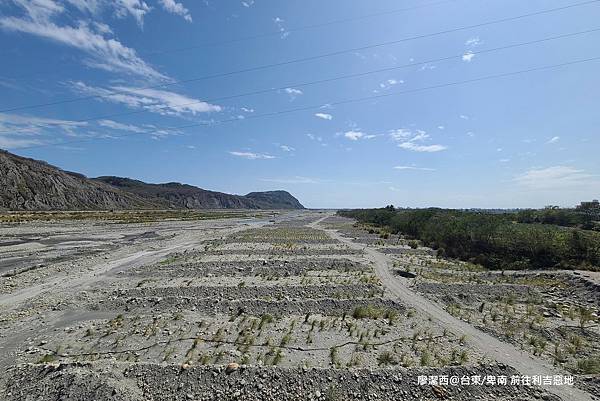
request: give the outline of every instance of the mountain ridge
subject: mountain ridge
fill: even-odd
[[[245,196],[206,190],[192,185],[173,182],[158,184],[147,183],[136,179],[112,176],[89,178],[80,173],[63,170],[46,162],[16,155],[0,149],[0,209],[15,210],[97,210],[120,209],[158,209],[162,208],[187,209],[297,209],[304,208],[297,199],[285,191],[252,192]]]

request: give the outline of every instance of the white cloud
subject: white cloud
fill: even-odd
[[[379,86],[381,89],[385,89],[395,85],[402,84],[405,82],[403,80],[393,79],[389,79],[379,84]]]
[[[332,120],[333,118],[334,117],[330,114],[324,113],[317,113],[316,112],[315,117],[320,118],[326,120]]]
[[[555,190],[572,188],[586,188],[593,184],[598,184],[597,177],[587,173],[583,170],[568,166],[552,166],[552,167],[537,169],[531,169],[515,177],[514,181],[523,186],[535,190]]]
[[[144,1],[138,0],[117,0],[113,2],[108,1],[107,3],[114,5],[115,9],[115,15],[120,18],[125,18],[128,14],[134,17],[137,22],[139,26],[143,26],[143,18],[151,9]]]
[[[113,10],[114,14],[117,18],[124,18],[129,15],[135,19],[139,26],[143,26],[143,17],[153,9],[141,0],[64,0],[62,2],[75,7],[79,12],[93,15],[97,15],[104,9],[108,8]],[[50,0],[8,0],[23,9],[32,20],[39,21],[43,21],[64,13],[68,11],[61,2]]]
[[[470,51],[465,52],[462,57],[462,60],[466,62],[471,62],[474,57],[475,57],[475,53],[469,50]]]
[[[273,159],[276,157],[266,154],[261,154],[249,152],[234,151],[230,151],[229,154],[233,155],[233,156],[245,158],[250,160],[265,159]]]
[[[280,149],[286,152],[291,152],[295,151],[295,148],[294,148],[290,146],[284,145],[279,145]]]
[[[338,134],[336,135],[342,135],[346,138],[353,141],[356,141],[360,139],[371,139],[376,137],[379,135],[370,134],[366,134],[360,131],[355,130],[351,130],[346,132]]]
[[[192,22],[192,17],[188,9],[184,7],[183,3],[178,3],[174,0],[159,0],[159,2],[164,9],[169,12],[173,14],[178,15],[184,18],[187,22]]]
[[[219,106],[208,103],[173,92],[162,90],[146,88],[140,88],[120,86],[113,86],[108,89],[89,86],[82,82],[72,82],[73,89],[80,93],[95,96],[100,96],[98,99],[124,104],[131,108],[139,108],[163,115],[173,115],[192,114],[212,112],[219,112],[223,109]]]
[[[293,88],[285,88],[285,92],[288,94],[295,95],[301,95],[304,93],[301,90]]]
[[[345,137],[348,139],[355,141],[360,139],[365,135],[361,132],[357,131],[349,131],[344,133],[344,137]]]
[[[444,130],[445,128],[445,126],[441,125],[437,127],[439,130]]]
[[[241,2],[243,6],[248,8],[252,6],[253,4],[254,6],[255,1],[253,0],[246,0]]]
[[[254,113],[255,110],[251,108],[242,107],[241,110],[246,113]]]
[[[295,100],[297,96],[303,95],[303,91],[298,89],[288,87],[284,89],[284,92],[289,95],[291,100]]]
[[[127,131],[132,132],[139,133],[143,133],[148,131],[148,129],[137,126],[129,124],[123,124],[112,120],[108,120],[104,119],[105,120],[99,120],[98,123],[101,127],[109,128],[115,130]]]
[[[458,116],[460,117],[460,118],[464,120],[469,120],[470,118],[469,116],[462,114]]]
[[[553,137],[547,141],[548,144],[552,144],[557,142],[561,139],[560,138],[559,136],[555,136]]]
[[[475,47],[480,45],[484,42],[478,37],[471,37],[473,38],[470,38],[465,42],[465,46],[470,47]]]
[[[436,169],[430,168],[419,167],[413,166],[395,166],[394,169],[401,170],[405,170],[424,171],[436,171]]]
[[[87,20],[78,20],[72,25],[63,25],[55,22],[54,18],[63,17],[65,10],[63,6],[49,0],[38,0],[34,1],[14,0],[25,12],[24,16],[19,17],[11,16],[0,16],[0,29],[11,32],[20,32],[40,37],[67,46],[75,48],[86,53],[89,57],[82,60],[88,66],[112,72],[120,72],[155,80],[167,80],[166,76],[156,70],[139,57],[133,49],[125,46],[113,37],[110,29],[107,25],[99,23],[91,23]],[[134,0],[122,0],[112,3],[117,8],[119,16],[124,12],[132,12],[140,22],[145,12],[145,3]],[[84,5],[79,0],[80,6]]]
[[[398,147],[408,150],[414,151],[417,152],[427,152],[429,153],[442,151],[448,148],[444,146],[436,144],[434,145],[419,145],[415,144],[412,142],[406,142],[398,144]]]
[[[397,146],[403,149],[418,152],[427,152],[429,153],[442,151],[448,148],[447,147],[439,144],[428,145],[418,144],[418,142],[422,142],[431,138],[424,130],[417,130],[413,132],[407,129],[398,129],[390,131],[389,135],[394,141],[398,142]]]

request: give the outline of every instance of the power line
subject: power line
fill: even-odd
[[[564,10],[581,6],[598,3],[600,0],[589,0],[581,2],[559,7],[533,12],[471,25],[454,28],[436,32],[408,37],[392,41],[382,42],[374,44],[317,55],[293,59],[281,62],[252,67],[244,69],[222,73],[192,78],[138,88],[140,90],[162,88],[174,85],[229,76],[271,68],[294,64],[307,61],[311,61],[364,50],[431,37],[497,24],[508,22]],[[127,94],[127,91],[111,91],[102,95],[92,95],[33,105],[15,107],[6,109],[1,109],[0,112],[11,112],[21,110],[31,109],[94,99],[99,99],[121,94]]]
[[[417,62],[363,72],[332,77],[324,79],[313,81],[283,85],[278,87],[265,89],[225,96],[172,105],[156,107],[154,110],[160,110],[175,107],[183,107],[208,102],[212,102],[237,98],[280,91],[290,87],[297,88],[338,81],[346,79],[355,78],[411,67],[420,66],[429,64],[457,59],[461,59],[464,54],[460,54]],[[545,38],[487,49],[480,50],[473,54],[477,55],[486,54],[509,49],[547,42],[591,33],[600,31],[600,27],[587,30],[563,34]],[[110,118],[126,116],[150,112],[146,109],[110,114],[71,121],[73,125]],[[8,130],[0,130],[0,133],[8,133],[34,131],[38,128],[42,128],[49,125],[62,126],[67,126],[70,124],[45,124],[39,123],[25,128]]]
[[[537,67],[505,73],[489,75],[471,79],[444,83],[402,91],[383,94],[365,97],[352,98],[333,102],[325,103],[331,106],[336,106],[378,99],[388,98],[394,96],[409,94],[455,86],[508,77],[580,64],[596,61],[600,61],[600,56],[590,58],[582,59],[556,64]],[[138,132],[112,137],[118,139],[132,136],[158,134],[163,131],[174,130],[178,130],[202,126],[208,126],[261,118],[274,117],[282,115],[311,110],[317,110],[323,108],[323,102],[321,104],[277,111],[249,116],[242,119],[238,118],[232,118],[208,122],[203,122],[158,129],[153,131],[145,132]],[[62,146],[91,141],[104,138],[89,138],[84,139],[52,144],[36,145],[19,148],[21,150],[58,146]]]
[[[410,7],[395,9],[369,14],[341,19],[320,23],[289,28],[285,29],[285,32],[296,32],[320,28],[328,26],[366,19],[388,15],[409,11],[455,2],[457,0],[446,0]],[[273,36],[279,36],[283,33],[280,31],[272,31],[245,37],[189,46],[175,49],[150,51],[141,51],[140,54],[163,54],[191,50],[204,47],[212,47],[221,45],[241,42]]]
[[[443,4],[455,2],[457,0],[444,0],[436,2],[410,7],[395,9],[380,12],[341,19],[320,23],[289,28],[284,31],[288,32],[296,32],[324,27],[332,25],[393,14],[420,9]],[[280,31],[272,31],[259,34],[221,41],[195,45],[179,48],[160,50],[137,50],[138,53],[147,55],[158,54],[166,54],[191,50],[206,47],[213,47],[240,42],[243,42],[273,36],[278,36],[283,33]],[[15,80],[37,75],[39,73],[34,73],[12,77],[2,77],[2,78]],[[8,53],[0,53],[4,55]]]

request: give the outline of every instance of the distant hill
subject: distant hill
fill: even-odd
[[[249,209],[300,209],[304,207],[292,195],[285,191],[254,192],[244,196],[227,194],[219,192],[205,190],[194,186],[177,183],[151,184],[132,179],[108,176],[91,179],[77,173],[67,172],[41,161],[25,158],[0,150],[0,209],[17,210],[85,210],[173,208],[184,209],[228,209],[232,208]]]
[[[286,191],[279,190],[277,191],[253,192],[246,195],[245,198],[249,198],[258,204],[262,209],[302,209],[304,208],[296,198]]]
[[[122,190],[133,193],[150,201],[154,201],[165,202],[170,208],[205,209],[235,208],[258,209],[262,208],[257,203],[242,196],[233,195],[205,190],[194,186],[178,183],[150,184],[140,181],[126,178],[107,176],[109,177],[99,177],[94,180],[111,185]]]

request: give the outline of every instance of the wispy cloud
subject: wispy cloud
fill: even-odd
[[[237,157],[245,158],[250,160],[267,159],[273,159],[276,157],[271,155],[250,152],[236,151],[230,151],[229,154],[230,154]]]
[[[148,129],[134,125],[121,123],[111,120],[104,119],[98,121],[98,125],[102,127],[109,128],[115,130],[127,131],[131,132],[140,133],[148,132]]]
[[[6,113],[0,113],[0,148],[14,149],[37,145],[42,145],[57,140],[59,134],[65,135],[71,137],[82,136],[81,129],[87,129],[88,123],[66,120]]]
[[[194,115],[198,113],[219,112],[223,109],[220,106],[211,104],[206,102],[173,92],[155,89],[120,86],[113,86],[109,88],[102,88],[89,86],[82,82],[71,82],[72,88],[79,93],[96,96],[101,96],[98,100],[109,101],[116,103],[120,103],[132,108],[144,109],[156,113],[164,115],[177,115],[190,114]]]
[[[334,117],[330,114],[324,113],[317,113],[316,112],[315,117],[326,120],[332,120],[333,118]]]
[[[484,42],[478,37],[472,37],[465,41],[465,46],[470,47],[475,47],[480,45]]]
[[[39,117],[27,115],[10,114],[6,113],[0,113],[0,130],[3,131],[18,130],[21,135],[33,134],[37,134],[41,133],[45,130],[58,128],[68,133],[72,133],[74,129],[81,127],[87,126],[88,122],[79,122],[67,120]]]
[[[176,135],[180,135],[182,132],[176,129],[169,129],[161,128],[151,124],[145,124],[144,126],[148,131],[145,133],[149,134],[151,138],[156,140],[165,138],[166,137]]]
[[[113,2],[107,1],[108,4],[113,3],[116,11],[115,12],[117,17],[123,18],[129,15],[133,16],[137,22],[139,26],[143,26],[143,18],[151,9],[144,1],[138,0],[117,0]],[[49,1],[47,0],[40,0],[43,1]]]
[[[183,3],[178,3],[174,0],[159,0],[159,4],[168,12],[183,17],[187,22],[192,22],[192,17],[188,9],[184,7]]]
[[[400,170],[404,170],[423,171],[436,171],[436,169],[430,168],[421,167],[413,166],[395,166],[394,169]]]
[[[555,136],[551,138],[546,142],[549,144],[557,143],[560,139],[560,137],[559,136]]]
[[[430,153],[442,151],[448,148],[446,146],[437,144],[427,145],[422,143],[430,139],[430,136],[425,131],[421,130],[412,131],[407,129],[398,129],[390,131],[389,135],[391,139],[397,142],[397,146],[403,149],[418,152],[425,152]]]
[[[406,142],[398,144],[398,147],[408,150],[418,152],[425,152],[430,153],[442,151],[447,149],[447,147],[442,145],[437,144],[431,145],[419,145],[412,142]]]
[[[280,33],[280,38],[284,39],[288,37],[290,33],[285,27],[285,22],[282,18],[278,17],[274,17],[273,21]]]
[[[1,134],[0,135],[0,148],[7,149],[16,149],[28,147],[33,146],[42,145],[47,142],[39,139],[29,138],[17,138]]]
[[[546,168],[537,168],[531,169],[515,177],[514,181],[523,186],[529,189],[536,190],[555,190],[572,188],[584,189],[594,184],[598,185],[598,177],[590,174],[581,169],[568,166],[553,166]]]
[[[318,136],[316,136],[312,134],[308,133],[310,134],[306,134],[308,138],[315,141],[322,142],[322,137]]]
[[[253,5],[254,5],[255,1],[253,0],[245,0],[247,1],[242,1],[241,3],[244,7],[249,8]]]
[[[388,79],[385,81],[380,83],[379,86],[380,89],[387,89],[393,86],[404,83],[404,80],[392,79]]]
[[[295,148],[292,147],[287,145],[280,145],[279,148],[285,152],[291,152],[295,151]]]
[[[112,36],[112,32],[106,24],[91,22],[87,19],[76,20],[72,25],[62,24],[67,14],[64,6],[49,0],[28,1],[24,0],[12,0],[25,14],[21,16],[0,16],[0,29],[11,32],[20,32],[36,36],[77,49],[85,53],[89,56],[83,59],[83,63],[91,67],[113,72],[124,73],[154,80],[167,80],[168,78],[148,64],[138,56],[135,50],[125,46]],[[135,16],[140,24],[144,14],[149,11],[149,7],[144,3],[136,0],[121,0],[112,3],[116,9],[117,16],[123,16],[129,13]],[[73,1],[79,3],[79,7],[84,7],[82,1]],[[89,4],[88,8],[95,7]]]
[[[413,135],[411,131],[403,128],[399,128],[401,129],[390,130],[389,134],[392,139],[396,141],[400,141],[410,137]]]

